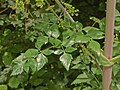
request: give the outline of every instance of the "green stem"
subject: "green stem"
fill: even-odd
[[[102,70],[98,62],[94,56],[82,45],[80,46],[85,50],[86,54],[87,52],[88,54],[95,62],[97,67],[100,71],[102,74]]]
[[[51,10],[56,17],[59,18],[59,17],[53,9],[51,7]],[[44,1],[47,3],[48,7],[50,7],[50,5],[47,0]]]

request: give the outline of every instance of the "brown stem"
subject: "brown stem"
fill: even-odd
[[[113,45],[114,31],[114,22],[115,12],[116,0],[107,0],[107,5],[106,20],[106,26],[105,39],[105,43],[104,54],[106,57],[107,58],[110,60],[112,57],[112,49]],[[111,79],[112,75],[112,67],[103,67],[103,79],[102,86],[103,84],[102,89],[103,90],[110,90]]]
[[[8,7],[4,9],[5,10],[0,11],[0,14],[4,12],[8,9]]]

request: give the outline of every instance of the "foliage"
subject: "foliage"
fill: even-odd
[[[102,54],[102,51],[104,42],[101,42],[101,40],[104,40],[105,30],[105,18],[101,19],[94,17],[89,18],[94,22],[92,26],[83,26],[79,21],[71,22],[69,19],[55,2],[51,0],[0,0],[0,59],[0,90],[59,90],[101,90],[101,78],[102,76],[101,69],[103,65],[113,65],[113,78],[111,90],[120,90],[120,84],[119,75],[120,71],[119,67],[120,63],[118,62],[120,53],[120,36],[119,32],[120,28],[120,12],[116,9],[115,26],[115,32],[113,56],[112,63],[107,61],[106,59]],[[63,0],[65,1],[61,3],[66,7],[66,10],[73,16],[78,14],[78,10],[70,4],[72,2],[67,2],[67,0]],[[84,5],[90,3],[91,6],[96,0],[87,0],[82,3]],[[103,4],[104,0],[101,0],[99,9],[103,11]],[[104,63],[103,59],[106,60]]]

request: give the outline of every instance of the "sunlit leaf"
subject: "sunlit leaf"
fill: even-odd
[[[65,53],[64,54],[60,56],[60,61],[61,61],[63,65],[66,69],[68,71],[72,60],[73,58],[71,54]]]
[[[54,51],[54,54],[59,55],[63,53],[64,51],[62,49],[58,49]]]
[[[23,69],[25,61],[16,61],[12,63],[14,63],[14,64],[11,75],[17,75],[22,73],[23,71]]]
[[[37,68],[39,71],[42,67],[43,69],[43,67],[48,61],[47,57],[41,53],[41,54],[38,55],[37,60]]]

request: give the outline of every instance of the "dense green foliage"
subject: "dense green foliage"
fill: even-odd
[[[105,25],[105,18],[104,14],[102,15],[96,14],[99,13],[105,13],[105,0],[63,0],[62,4],[63,4],[71,16],[77,20],[75,22],[71,22],[69,18],[66,15],[56,3],[55,1],[51,0],[0,0],[0,90],[101,90],[102,66],[106,66],[113,65],[113,77],[111,90],[120,90],[120,74],[119,76],[120,70],[120,63],[113,59],[117,63],[112,62],[108,62],[102,54],[102,50],[104,47]],[[120,55],[120,13],[119,11],[120,1],[118,0],[117,5],[118,10],[116,10],[115,25],[115,34],[113,52],[113,57]],[[77,3],[81,3],[74,6],[72,6],[71,3],[74,5]]]

